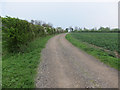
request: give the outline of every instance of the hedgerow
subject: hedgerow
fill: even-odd
[[[45,36],[47,35],[51,35],[57,33],[56,29],[53,29],[55,28],[49,26],[49,25],[44,26],[40,25],[36,25],[25,20],[23,20],[16,18],[12,18],[7,16],[3,18],[2,16],[2,29],[3,33],[2,31],[3,37],[3,48],[6,48],[8,52],[24,52],[25,50],[25,48],[27,48],[28,43],[34,39],[34,38],[39,37]]]

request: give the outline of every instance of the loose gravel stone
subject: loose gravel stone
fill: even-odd
[[[36,80],[36,88],[118,88],[118,71],[114,69],[109,67],[101,62],[95,58],[87,54],[74,46],[65,39],[65,35],[67,34],[59,34],[61,35],[57,35],[49,40],[47,44],[45,49],[42,50],[42,61],[41,61],[38,69],[38,73],[35,82]]]

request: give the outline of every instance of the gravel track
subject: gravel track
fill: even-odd
[[[36,87],[37,88],[118,88],[118,71],[104,64],[92,56],[89,55],[74,46],[65,39],[65,35],[67,34],[59,34],[61,35],[57,35],[50,39],[46,45],[46,49],[45,47],[42,51],[42,60],[38,68],[38,73],[35,81]]]

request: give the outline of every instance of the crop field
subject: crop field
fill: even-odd
[[[95,45],[99,47],[101,47],[108,50],[112,51],[116,51],[116,52],[120,53],[120,50],[118,48],[118,33],[72,33],[71,35],[76,39],[83,42],[87,42],[87,43]]]

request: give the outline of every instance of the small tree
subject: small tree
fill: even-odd
[[[65,32],[68,32],[68,28],[64,29],[67,31]]]
[[[34,20],[31,20],[31,23],[34,24]]]

